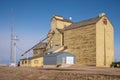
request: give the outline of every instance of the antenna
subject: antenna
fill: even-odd
[[[11,8],[11,19],[10,24],[11,30],[10,39],[11,37],[10,42],[10,65],[13,61],[13,55],[12,57],[13,53],[13,8]]]
[[[13,36],[13,27],[11,27],[11,47],[10,45],[11,48],[10,61],[11,66],[15,66],[14,67],[16,66],[16,41],[18,40],[17,37],[18,36]],[[14,61],[13,62],[13,60],[14,60]]]
[[[11,34],[10,47],[10,66],[14,66],[15,68],[16,64],[16,41],[18,40],[16,35],[15,37],[13,34],[13,26],[14,28],[13,19],[13,8],[11,8]],[[13,53],[13,51],[14,51],[14,52]],[[13,57],[13,55],[14,55],[14,56]]]
[[[12,63],[13,55],[12,57],[13,51],[13,39],[12,41],[13,37],[13,27],[11,25],[11,34],[10,47],[10,63]]]
[[[15,37],[14,35],[13,39],[13,43],[14,53],[14,64],[16,67],[16,41],[18,40],[16,35]]]

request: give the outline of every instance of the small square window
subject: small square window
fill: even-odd
[[[38,64],[38,60],[34,60],[34,64]]]

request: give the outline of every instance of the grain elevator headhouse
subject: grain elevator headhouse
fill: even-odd
[[[51,22],[51,28],[48,34],[49,37],[50,35],[50,38],[48,38],[48,48],[47,46],[48,53],[53,53],[62,51],[67,52],[73,53],[76,57],[76,64],[89,65],[104,66],[109,67],[112,62],[114,59],[114,33],[113,35],[114,31],[113,26],[109,19],[108,18],[105,14],[106,13],[101,13],[96,17],[85,20],[78,22],[72,22],[71,19],[66,19],[61,16],[56,15],[52,17]],[[50,34],[50,33],[54,32],[54,35]]]

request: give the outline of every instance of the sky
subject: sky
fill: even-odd
[[[120,61],[120,0],[0,0],[0,64],[8,64],[10,61],[10,43],[11,35],[10,37],[11,31],[11,24],[13,27],[13,34],[17,36],[17,59],[18,61],[21,57],[20,55],[30,48],[36,44],[41,40],[46,37],[47,34],[50,28],[50,21],[53,15],[58,14],[56,15],[60,15],[68,19],[70,17],[72,17],[73,22],[77,22],[94,17],[98,16],[99,14],[104,12],[110,20],[112,23],[114,27],[114,50],[115,61]],[[32,51],[28,53],[28,55],[32,54]]]

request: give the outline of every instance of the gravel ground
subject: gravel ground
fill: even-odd
[[[37,68],[23,67],[0,67],[0,80],[120,80],[120,69],[110,68],[98,68],[91,66],[92,67],[88,66],[71,66],[73,67],[65,68],[59,68],[53,69],[43,68],[45,69],[41,68]]]

